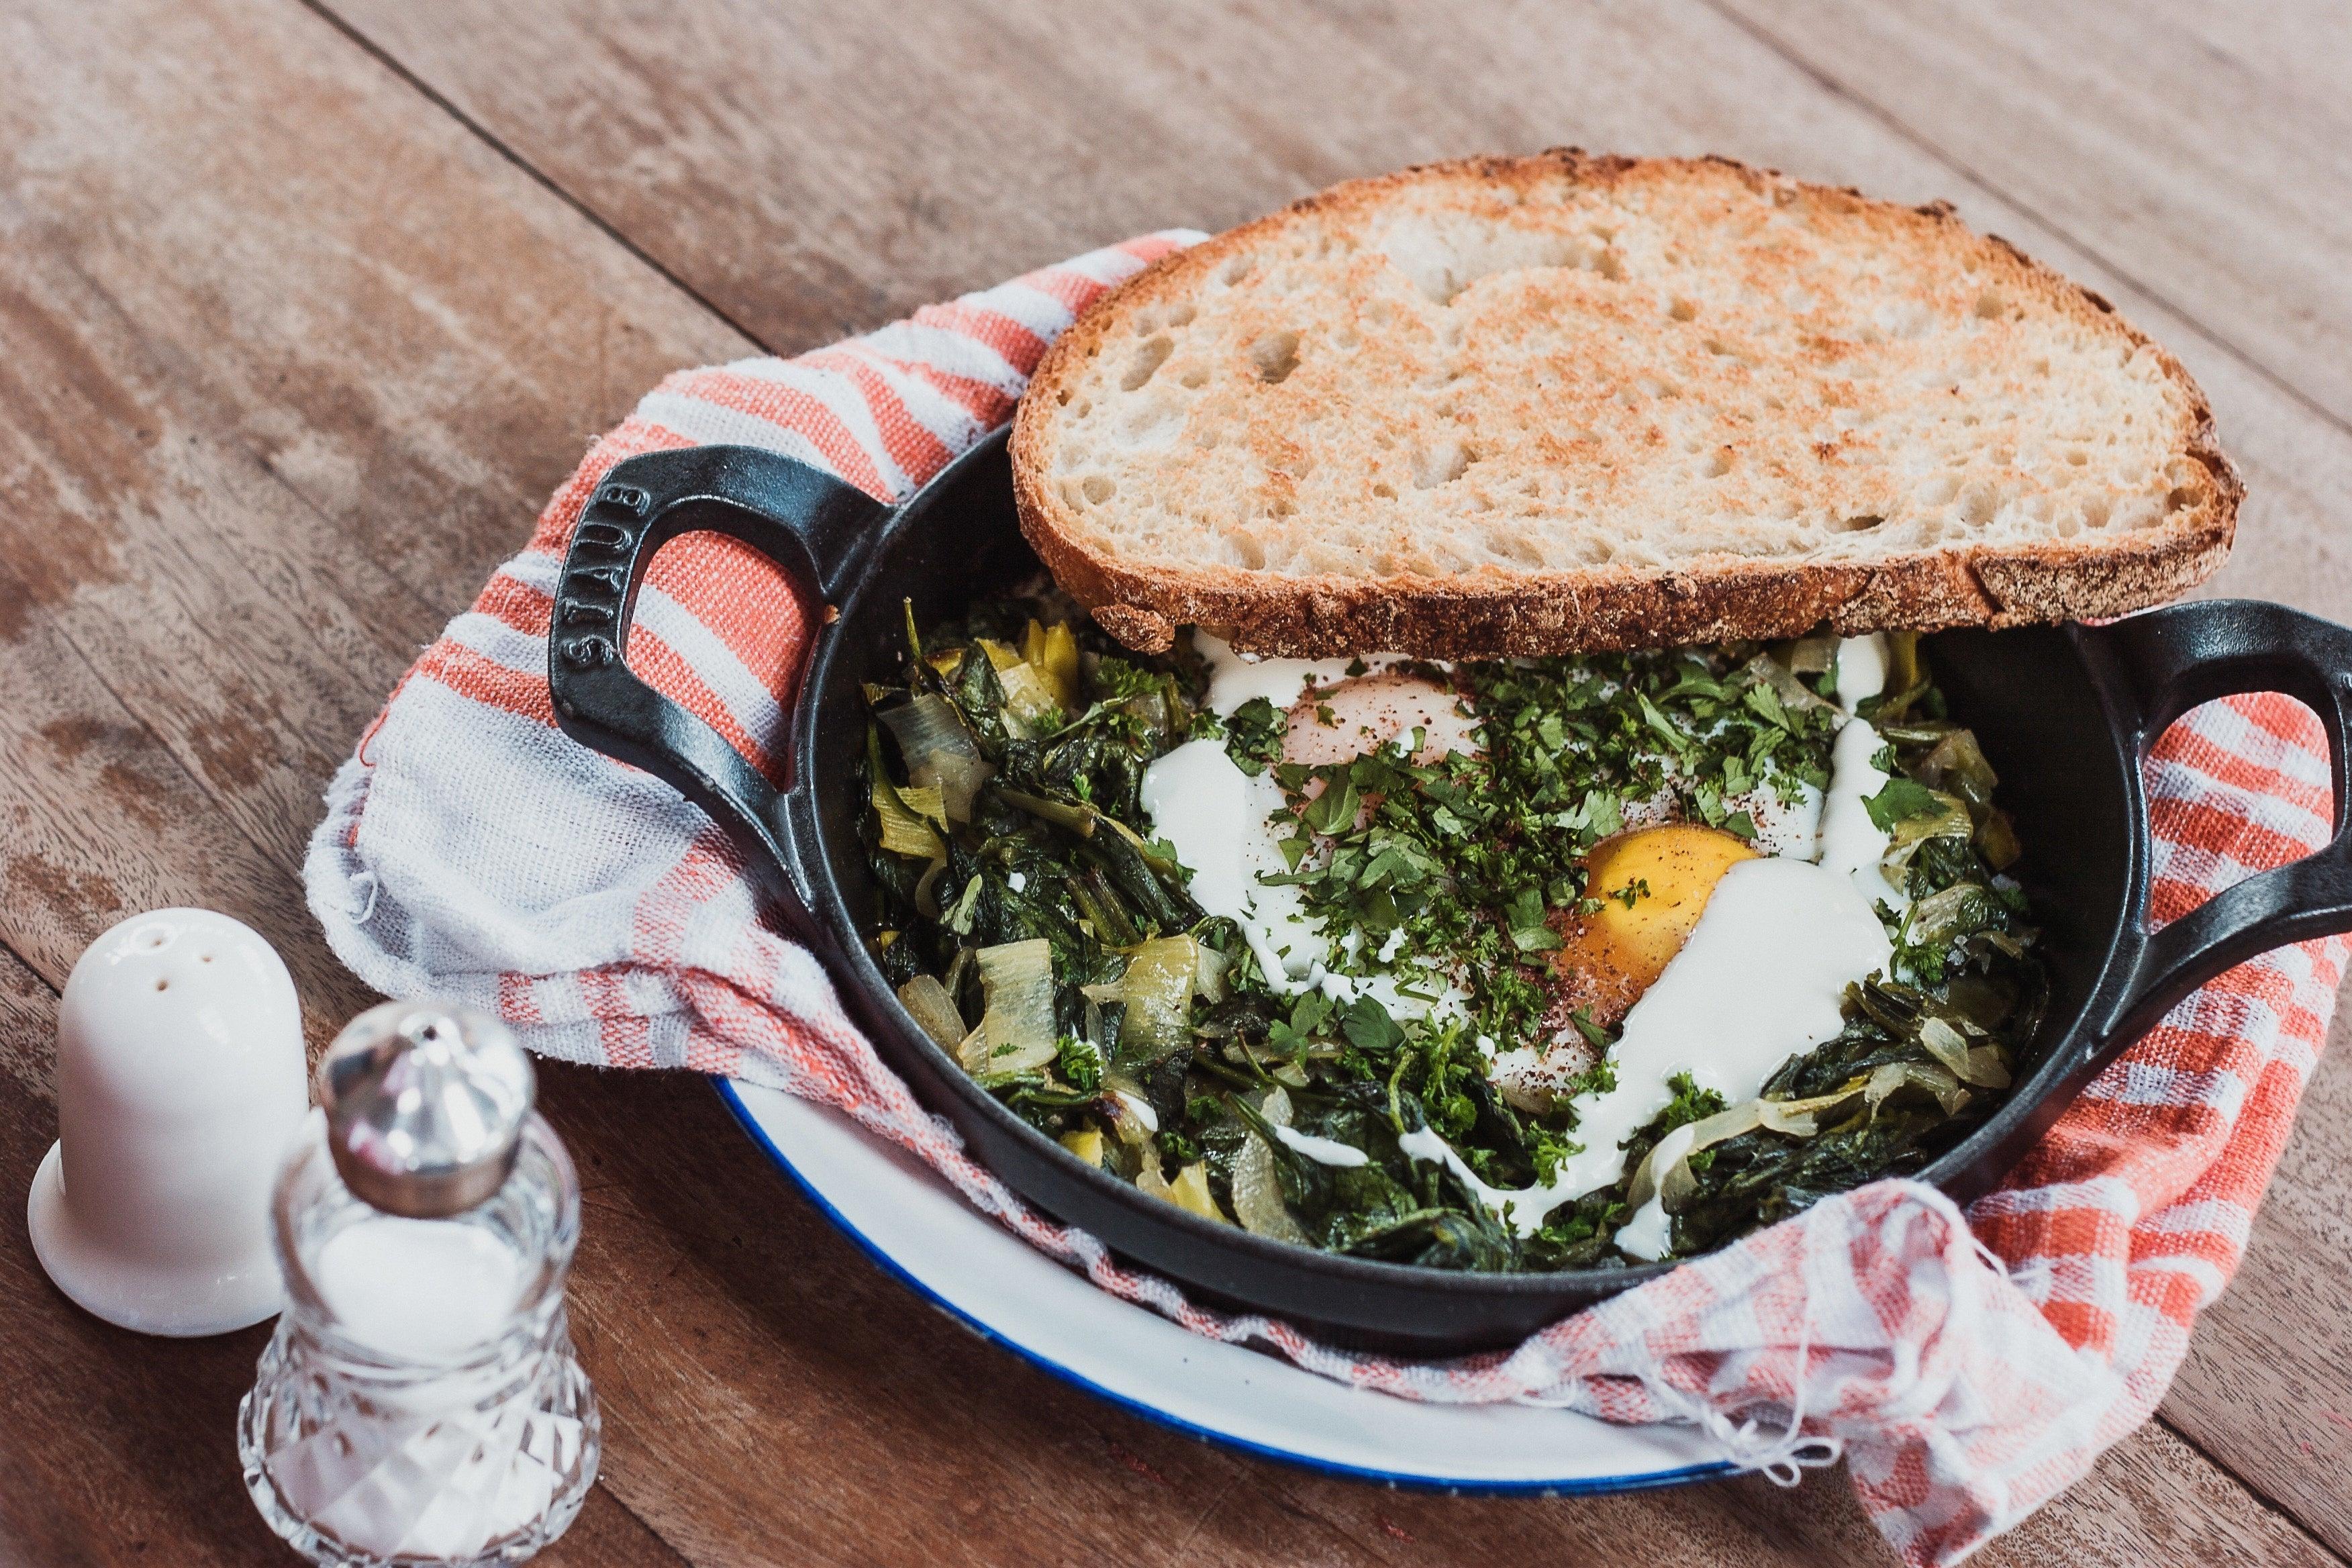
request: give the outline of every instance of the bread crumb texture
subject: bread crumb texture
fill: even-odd
[[[1015,454],[1032,531],[1055,535],[1048,556],[1111,563],[1141,608],[1185,613],[1183,588],[1250,578],[1253,591],[1416,579],[1472,597],[1544,579],[1592,584],[1754,564],[1862,566],[1939,552],[2068,560],[2067,542],[2150,541],[2186,518],[2198,523],[2173,566],[2116,560],[2106,575],[2127,598],[2176,592],[2225,552],[2237,489],[2197,387],[2177,363],[2086,292],[1936,207],[1908,209],[1719,161],[1628,161],[1564,153],[1435,166],[1347,184],[1160,263],[1100,304],[1055,349],[1023,411]],[[1929,622],[1999,618],[1980,583],[1913,616]]]

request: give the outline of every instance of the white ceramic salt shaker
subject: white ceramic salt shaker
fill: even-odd
[[[60,1135],[38,1168],[27,1201],[27,1223],[35,1250],[52,1279],[75,1302],[104,1321],[142,1332],[175,1336],[210,1335],[248,1326],[278,1311],[284,1292],[269,1232],[270,1196],[281,1158],[301,1122],[308,1100],[299,1001],[289,972],[267,940],[237,921],[210,910],[172,908],[133,917],[107,931],[82,953],[64,986],[58,1015],[56,1082]]]

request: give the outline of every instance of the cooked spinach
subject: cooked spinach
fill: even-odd
[[[866,844],[885,916],[873,950],[919,1022],[1007,1106],[1075,1154],[1191,1211],[1333,1252],[1456,1269],[1534,1271],[1618,1266],[1631,1172],[1675,1128],[1706,1121],[1717,1133],[1679,1163],[1669,1200],[1674,1256],[1697,1253],[1874,1177],[1917,1169],[1983,1121],[2023,1068],[2045,994],[2023,898],[2003,873],[2020,849],[1974,736],[1948,721],[1914,637],[1896,635],[1887,694],[1860,706],[1888,743],[1889,784],[1867,804],[1911,900],[1894,928],[1895,964],[1849,990],[1841,1035],[1779,1068],[1738,1131],[1724,1137],[1722,1100],[1681,1079],[1672,1105],[1626,1143],[1626,1179],[1556,1208],[1525,1237],[1479,1191],[1544,1184],[1577,1145],[1573,1099],[1613,1083],[1609,1030],[1556,995],[1561,915],[1647,890],[1585,887],[1583,863],[1596,845],[1661,809],[1752,839],[1762,806],[1826,786],[1831,740],[1844,714],[1826,699],[1825,640],[1482,663],[1439,672],[1478,716],[1480,748],[1416,762],[1417,739],[1311,768],[1283,761],[1288,714],[1258,698],[1221,721],[1203,708],[1208,672],[1188,647],[1144,659],[1113,645],[1069,602],[1045,590],[977,605],[961,622],[922,630],[909,614],[898,678],[869,689]],[[1139,804],[1146,769],[1192,739],[1216,740],[1247,774],[1273,773],[1291,808],[1285,874],[1327,936],[1351,952],[1409,951],[1458,981],[1467,1001],[1449,1016],[1400,1019],[1371,994],[1277,996],[1239,929],[1203,911]],[[1588,1043],[1600,1058],[1542,1110],[1509,1103],[1488,1078],[1490,1057],[1547,1030]],[[1469,1173],[1405,1148],[1428,1131],[1444,1138]]]

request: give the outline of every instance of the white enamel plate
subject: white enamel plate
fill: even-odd
[[[1234,1448],[1377,1482],[1471,1492],[1593,1493],[1675,1484],[1728,1471],[1693,1427],[1621,1427],[1570,1412],[1517,1405],[1428,1405],[1342,1386],[1265,1354],[1198,1338],[1150,1311],[1105,1293],[983,1217],[921,1163],[873,1139],[839,1114],[772,1089],[713,1080],[744,1128],[841,1229],[937,1307],[1055,1374],[1149,1418]]]

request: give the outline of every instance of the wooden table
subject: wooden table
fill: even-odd
[[[2352,619],[2352,18],[2319,0],[2256,7],[2085,0],[1694,0],[1465,6],[1395,0],[830,3],[813,0],[16,0],[0,10],[0,1192],[22,1193],[54,1130],[49,1067],[57,989],[86,941],[131,910],[184,902],[227,910],[276,941],[299,978],[314,1047],[371,998],[323,949],[297,879],[323,783],[414,654],[511,548],[585,443],[670,367],[819,342],[1095,244],[1172,223],[1218,228],[1342,176],[1475,150],[1716,151],[1915,202],[1938,196],[2099,289],[2189,363],[2251,489],[2237,555],[2214,585]],[[1114,1410],[971,1338],[888,1280],[778,1180],[700,1083],[551,1070],[545,1097],[588,1188],[573,1321],[606,1412],[603,1481],[550,1563],[1874,1563],[1886,1558],[1836,1475],[1784,1493],[1756,1479],[1595,1500],[1476,1500],[1381,1491],[1207,1448]],[[2352,1052],[2325,1059],[2241,1274],[2157,1419],[1982,1562],[2296,1562],[2352,1558],[2352,1331],[2340,1281],[2352,1240]],[[53,1292],[14,1220],[0,1253],[0,1557],[11,1563],[275,1563],[280,1557],[237,1485],[230,1425],[264,1331],[173,1344],[104,1329]]]

